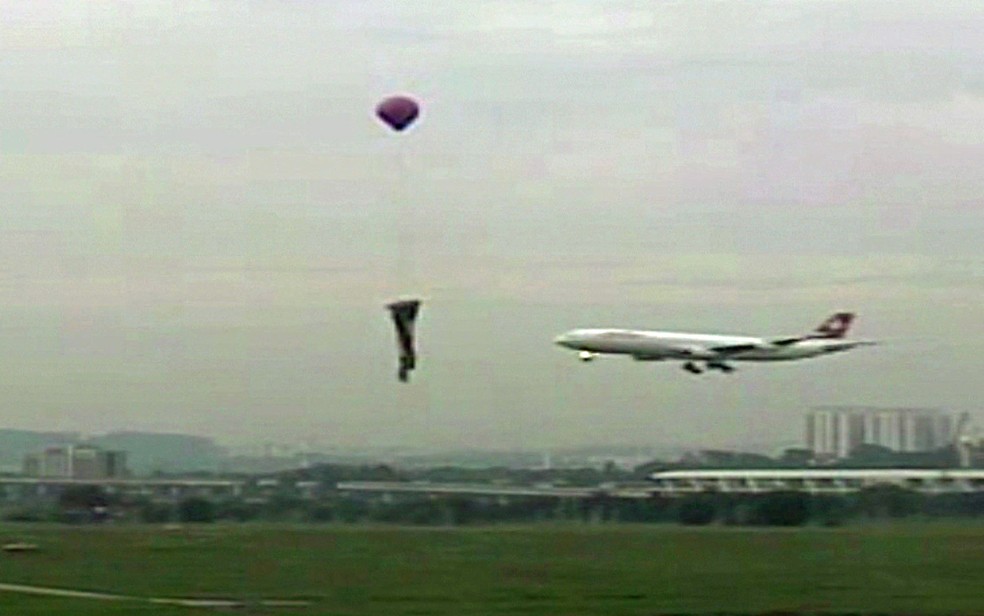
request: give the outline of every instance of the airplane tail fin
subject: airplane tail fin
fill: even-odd
[[[855,317],[855,313],[845,312],[839,312],[829,317],[812,332],[812,337],[819,338],[843,338],[849,329]]]

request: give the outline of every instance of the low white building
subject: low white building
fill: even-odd
[[[826,493],[841,494],[881,485],[893,485],[924,493],[961,493],[984,492],[984,469],[834,469],[830,470],[808,469],[779,469],[775,470],[699,470],[665,471],[654,473],[648,478],[653,482],[653,491],[659,494],[671,496],[713,491],[725,493],[758,493],[785,490],[803,491],[814,494]]]

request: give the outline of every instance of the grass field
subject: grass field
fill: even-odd
[[[100,528],[0,525],[0,541],[32,541],[42,548],[37,553],[0,554],[0,582],[151,597],[191,597],[307,599],[314,603],[309,608],[269,609],[266,613],[345,615],[501,614],[628,615],[791,612],[834,614],[984,614],[984,524],[909,524],[831,529],[764,530],[719,528],[690,529],[667,526],[538,526],[462,529],[420,529],[343,527],[191,526],[176,530],[145,526]],[[0,614],[186,614],[202,610],[138,602],[39,597],[0,591]]]

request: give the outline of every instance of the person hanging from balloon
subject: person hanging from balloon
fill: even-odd
[[[408,382],[410,374],[416,367],[415,322],[422,302],[417,299],[406,299],[387,304],[386,307],[390,312],[396,331],[399,354],[399,365],[397,375],[400,382]],[[401,132],[410,127],[420,115],[420,107],[414,99],[403,95],[387,97],[377,105],[375,111],[376,117],[394,131]]]
[[[398,379],[402,382],[407,382],[411,371],[416,368],[416,352],[414,339],[415,329],[415,323],[421,302],[412,298],[411,300],[401,300],[386,305],[389,310],[396,330],[399,353]]]

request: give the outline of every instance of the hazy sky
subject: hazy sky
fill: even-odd
[[[3,426],[91,431],[134,429],[189,431],[231,442],[312,440],[324,445],[547,447],[588,443],[798,442],[807,408],[817,404],[931,405],[976,412],[984,395],[984,173],[984,9],[979,2],[663,2],[619,0],[315,1],[115,2],[0,0],[0,406]],[[857,336],[887,340],[885,346],[791,364],[741,365],[737,374],[693,377],[674,364],[642,364],[618,357],[585,365],[550,341],[572,327],[619,326],[758,334],[800,334],[840,308],[858,311]],[[396,346],[383,302],[403,293],[427,298],[419,324],[420,364],[409,386],[395,380]],[[411,92],[423,100],[423,115],[406,134],[389,133],[371,116],[374,103],[392,92]]]

